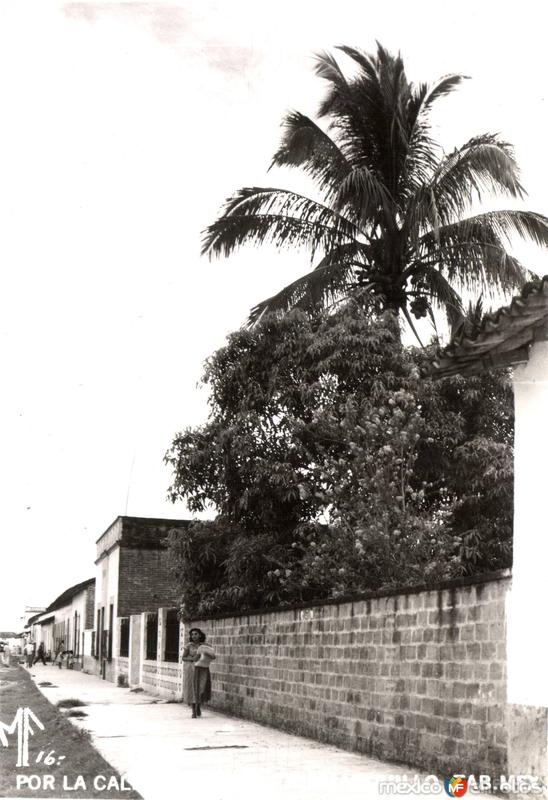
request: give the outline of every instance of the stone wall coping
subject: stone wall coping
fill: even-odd
[[[330,599],[320,600],[282,606],[263,607],[246,610],[225,611],[196,617],[183,619],[184,624],[201,621],[245,617],[269,614],[283,613],[291,611],[330,606],[338,606],[346,604],[397,596],[404,596],[426,592],[434,592],[462,588],[482,584],[495,582],[511,578],[511,569],[504,569],[478,575],[466,576],[428,584],[418,584],[406,587],[373,591]]]

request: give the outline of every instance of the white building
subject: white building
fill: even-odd
[[[45,611],[32,617],[26,624],[37,647],[43,642],[46,655],[52,659],[59,650],[73,650],[75,666],[82,666],[85,649],[86,638],[91,642],[91,635],[85,633],[93,628],[93,615],[95,591],[95,579],[91,578],[67,589],[49,605]]]

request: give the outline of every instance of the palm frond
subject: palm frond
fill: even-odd
[[[438,164],[431,178],[426,182],[422,182],[408,204],[407,217],[405,223],[406,229],[418,231],[428,225],[434,226],[432,212],[434,205],[436,210],[436,219],[448,225],[468,210],[475,196],[481,201],[485,192],[505,194],[515,197],[523,197],[523,188],[519,181],[519,173],[511,146],[488,133],[472,139],[462,147],[455,150]]]
[[[336,60],[331,54],[326,51],[322,51],[317,53],[315,57],[315,74],[319,77],[338,87],[348,85],[345,76]]]
[[[462,302],[458,293],[451,285],[448,280],[439,269],[428,264],[418,264],[408,270],[403,275],[411,280],[411,285],[420,286],[419,294],[428,294],[438,306],[443,307],[451,306],[459,310],[462,306]],[[414,294],[411,290],[408,294]]]
[[[401,188],[412,194],[418,190],[423,184],[429,180],[438,162],[439,145],[434,141],[431,135],[431,127],[428,115],[434,102],[439,98],[448,94],[455,90],[466,77],[462,75],[452,74],[442,78],[433,86],[423,83],[411,87],[407,103],[407,111],[408,147],[404,172],[405,185]]]
[[[353,239],[360,235],[359,229],[348,220],[328,207],[296,193],[280,189],[251,187],[242,189],[226,201],[222,215],[204,231],[202,254],[226,256],[245,243],[258,244],[269,242],[278,246],[310,247],[312,256],[318,247],[327,250],[334,246]]]
[[[451,333],[451,339],[464,335],[471,338],[479,331],[484,314],[483,296],[481,294],[476,302],[470,301],[467,308],[463,308],[457,309],[453,307],[448,307],[447,312],[447,316]]]
[[[336,190],[338,183],[347,176],[351,168],[343,153],[333,139],[308,117],[295,110],[286,115],[283,122],[284,132],[280,145],[273,157],[271,166],[285,166],[300,167],[313,178],[319,187],[325,194],[326,198],[330,198]]]
[[[341,101],[349,100],[349,86],[346,78],[335,58],[330,54],[326,52],[321,52],[316,54],[315,63],[315,72],[318,77],[326,81],[330,84],[329,88],[325,96],[318,109],[318,116],[323,117],[337,114],[341,106]]]
[[[509,194],[514,197],[523,197],[525,193],[519,179],[519,171],[512,146],[493,134],[483,134],[472,138],[462,146],[456,149],[440,163],[433,177],[433,183],[441,194],[447,187],[455,189],[455,184],[468,183],[477,192],[480,199],[482,189]]]
[[[402,172],[402,182],[398,195],[407,198],[411,197],[425,184],[430,182],[433,173],[439,161],[440,145],[432,138],[430,124],[428,118],[424,117],[407,126],[411,129],[404,166]]]
[[[379,45],[376,57],[371,57],[353,48],[344,47],[338,48],[356,62],[360,68],[357,75],[348,80],[344,79],[342,71],[333,57],[322,54],[318,61],[317,74],[329,80],[331,85],[319,108],[319,116],[330,116],[332,130],[336,131],[336,139],[352,167],[366,167],[375,172],[392,194],[396,184],[395,176],[400,159],[393,160],[391,146],[394,138],[400,137],[401,127],[397,120],[400,104],[396,101],[400,79],[403,74],[403,64],[398,74],[397,65],[391,63],[386,51]]]
[[[510,241],[513,233],[541,244],[548,244],[548,218],[532,212],[510,210],[489,212],[477,215],[440,228],[438,232],[439,243],[431,231],[419,240],[424,259],[439,266],[450,280],[468,289],[493,292],[497,291],[508,292],[522,287],[531,274],[518,260],[507,252],[504,241]]]
[[[510,242],[512,234],[516,234],[525,240],[532,241],[540,246],[548,246],[548,217],[535,212],[520,210],[499,210],[477,215],[473,218],[474,224],[490,225]],[[462,224],[466,225],[468,220],[464,220]]]
[[[471,238],[480,241],[492,242],[494,236],[511,242],[512,236],[516,234],[525,240],[530,240],[541,246],[548,246],[548,217],[535,212],[509,209],[511,210],[499,210],[481,213],[444,226],[440,232],[448,239],[456,241],[465,241]],[[428,238],[428,233],[422,238],[425,242]]]
[[[345,244],[341,244],[334,247],[328,252],[324,256],[314,269],[318,270],[325,266],[344,263],[349,266],[355,267],[362,270],[369,266],[373,249],[370,243],[354,240]]]
[[[293,308],[300,308],[311,310],[318,307],[323,303],[335,300],[348,293],[352,286],[352,280],[354,269],[353,263],[342,258],[338,260],[334,258],[329,261],[324,261],[313,270],[299,278],[271,297],[259,303],[251,309],[248,320],[248,326],[253,327],[266,313],[284,313]]]
[[[453,92],[463,81],[468,79],[468,76],[460,74],[449,74],[439,79],[437,83],[431,86],[425,94],[424,98],[421,104],[421,109],[430,109],[436,100]]]
[[[362,50],[344,45],[340,45],[335,48],[342,52],[359,66],[362,74],[366,75],[371,79],[375,79],[377,74],[377,67],[374,59]]]
[[[394,217],[397,212],[397,207],[387,188],[367,167],[353,168],[340,182],[332,204],[334,209],[355,220],[361,228],[365,228],[369,222],[381,214],[387,217]]]

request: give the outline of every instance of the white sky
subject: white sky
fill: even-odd
[[[439,2],[392,2],[285,0],[269,3],[240,0],[188,0],[177,3],[59,3],[4,0],[0,6],[0,366],[2,378],[0,480],[3,547],[0,551],[0,630],[20,628],[24,605],[47,605],[68,586],[94,575],[95,540],[118,514],[186,517],[186,507],[165,501],[171,476],[162,459],[176,431],[206,419],[206,392],[197,388],[204,359],[244,320],[250,307],[305,270],[306,258],[250,250],[227,261],[209,262],[199,257],[200,231],[214,219],[224,198],[242,185],[300,186],[292,173],[266,174],[284,111],[294,107],[312,116],[324,87],[313,74],[312,53],[342,43],[373,50],[376,38],[390,49],[402,51],[410,79],[431,81],[448,72],[461,72],[474,78],[438,108],[439,138],[448,149],[481,132],[499,132],[514,144],[529,194],[526,207],[548,214],[548,166],[543,156],[547,129],[545,27],[541,3],[462,2],[451,7]],[[541,274],[548,272],[546,256],[526,247],[518,255]]]

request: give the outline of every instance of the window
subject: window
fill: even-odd
[[[171,662],[178,662],[179,658],[179,637],[180,627],[177,609],[171,609],[166,612],[165,629],[165,645],[164,660]]]
[[[100,656],[101,629],[101,609],[97,609],[96,616],[96,631],[94,631],[93,653],[94,657],[98,659]]]
[[[130,622],[129,618],[120,618],[120,633],[119,656],[122,657],[129,657],[129,644]]]
[[[53,623],[53,657],[58,653],[69,649],[68,640],[66,634],[66,626],[65,622]]]
[[[107,650],[108,642],[108,630],[102,629],[101,634],[101,658],[106,659]]]
[[[113,637],[114,616],[113,607],[110,603],[109,610],[109,624],[107,646],[107,657],[110,662],[112,659]]]
[[[146,630],[146,660],[157,660],[157,654],[158,624],[158,616],[156,613],[147,615]]]
[[[97,610],[97,623],[96,640],[95,657],[102,659],[106,657],[106,636],[104,614],[105,608],[101,608]]]
[[[77,611],[74,612],[73,633],[73,653],[76,658],[79,656],[80,628],[80,616]]]

